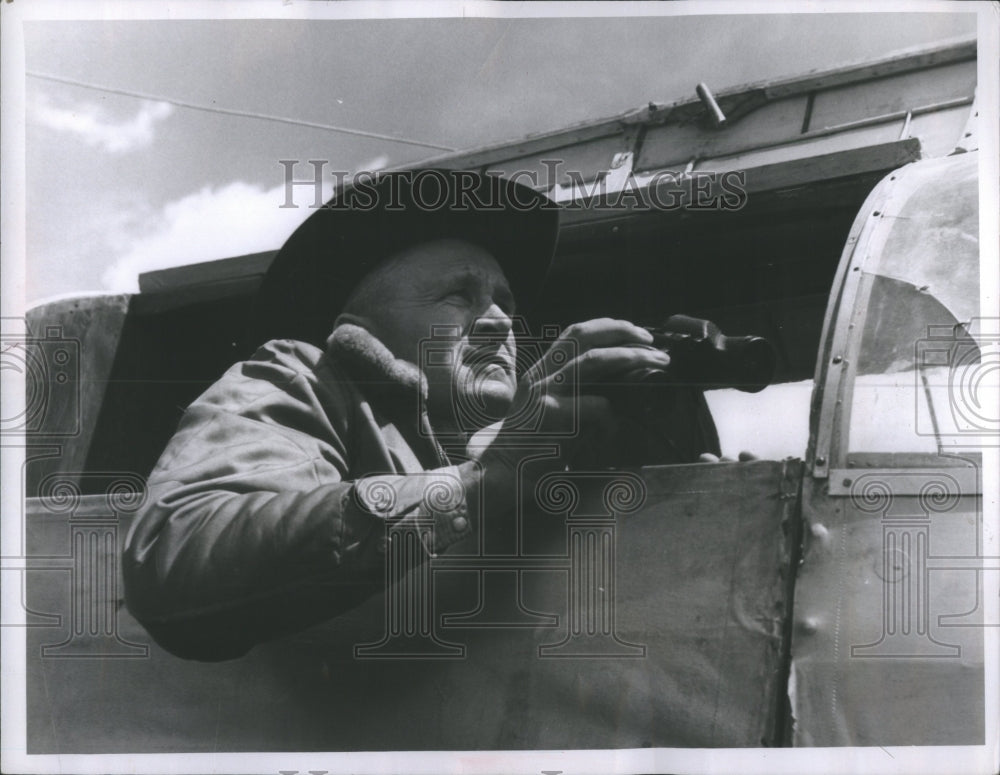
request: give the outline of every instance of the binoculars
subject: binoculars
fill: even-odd
[[[670,354],[671,365],[665,370],[647,368],[637,369],[624,375],[621,381],[630,383],[685,385],[706,390],[718,388],[733,388],[746,392],[758,392],[771,383],[776,367],[776,356],[769,341],[758,336],[726,337],[713,322],[675,314],[658,327],[643,326],[654,336],[653,346]]]
[[[755,336],[726,337],[713,322],[675,314],[660,326],[646,327],[654,336],[653,346],[668,353],[672,361],[666,369],[640,368],[624,373],[615,380],[596,386],[594,391],[610,399],[619,420],[618,431],[600,446],[582,451],[572,465],[577,468],[640,467],[645,465],[690,463],[697,462],[701,453],[720,454],[718,432],[702,391],[718,388],[734,388],[747,392],[758,392],[770,383],[775,373],[776,355],[767,339]]]

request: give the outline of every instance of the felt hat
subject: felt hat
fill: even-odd
[[[398,251],[430,241],[444,238],[466,240],[487,249],[503,268],[521,313],[532,308],[554,253],[558,230],[558,206],[545,196],[513,180],[472,171],[427,168],[358,176],[303,222],[283,245],[263,278],[255,303],[250,335],[254,347],[270,339],[291,338],[322,346],[351,292],[365,275]]]

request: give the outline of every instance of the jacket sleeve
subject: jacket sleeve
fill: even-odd
[[[383,589],[386,523],[431,518],[435,529],[424,537],[429,552],[439,551],[471,531],[465,489],[470,480],[467,468],[447,467],[417,475],[391,474],[350,481],[349,428],[353,405],[344,387],[320,382],[311,368],[303,368],[292,343],[271,343],[252,360],[237,365],[190,406],[148,481],[146,502],[126,538],[123,566],[127,607],[161,646],[182,657],[216,661],[241,656],[255,644],[336,616]]]

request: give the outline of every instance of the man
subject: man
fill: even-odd
[[[515,492],[546,471],[562,469],[581,445],[591,443],[611,422],[608,403],[594,387],[635,368],[665,369],[670,361],[645,330],[625,321],[602,319],[571,326],[523,376],[517,373],[514,309],[540,287],[555,245],[558,215],[544,197],[518,184],[465,171],[428,170],[361,182],[307,220],[282,248],[263,283],[256,311],[256,336],[264,343],[250,360],[235,365],[190,407],[148,481],[148,503],[127,538],[123,564],[128,608],[162,646],[181,656],[215,661],[240,656],[254,645],[344,613],[385,587],[385,524],[431,517],[434,527],[422,537],[427,554],[440,553],[481,530],[488,519],[491,531],[516,517]],[[531,443],[549,451],[540,464],[524,467],[525,432]],[[429,342],[435,358],[423,358]]]

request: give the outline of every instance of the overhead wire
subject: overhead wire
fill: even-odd
[[[263,120],[381,140],[445,151],[456,151],[452,147],[362,130],[295,119],[263,113],[203,105],[173,98],[86,82],[71,78],[33,71],[26,71],[26,75],[37,79],[70,85],[125,96],[166,103],[183,108],[200,111]]]

